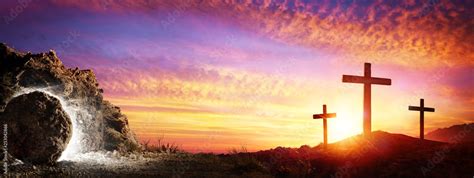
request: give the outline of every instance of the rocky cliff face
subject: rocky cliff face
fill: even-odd
[[[70,144],[75,144],[75,152],[81,152],[105,150],[131,151],[139,148],[139,145],[129,128],[127,118],[121,113],[119,108],[104,100],[102,95],[103,91],[99,86],[94,74],[91,70],[83,70],[66,68],[58,58],[54,51],[38,54],[22,53],[10,48],[4,44],[0,44],[0,116],[2,120],[8,119],[3,113],[9,101],[21,94],[29,93],[35,91],[42,91],[58,98],[62,101],[63,108],[72,120],[73,130],[73,134]]]

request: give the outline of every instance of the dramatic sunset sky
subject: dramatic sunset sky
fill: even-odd
[[[249,0],[225,1],[79,0],[0,0],[0,41],[22,51],[43,52],[54,49],[67,67],[89,68],[94,70],[106,99],[119,106],[128,117],[132,129],[141,140],[154,139],[163,136],[165,142],[176,143],[186,150],[196,152],[202,151],[225,152],[230,149],[244,147],[252,151],[280,146],[295,147],[305,144],[313,146],[322,142],[323,135],[322,120],[312,120],[312,114],[322,113],[322,105],[327,103],[329,112],[337,112],[337,117],[329,120],[329,143],[362,132],[362,85],[341,83],[342,74],[363,75],[364,62],[372,62],[372,76],[392,78],[392,86],[372,86],[372,129],[405,134],[418,137],[419,130],[419,113],[408,111],[408,105],[419,105],[419,98],[424,98],[426,106],[435,107],[437,112],[425,114],[425,132],[442,127],[474,121],[474,0],[411,0],[403,2],[396,0],[331,0],[319,1],[299,0],[253,1]]]

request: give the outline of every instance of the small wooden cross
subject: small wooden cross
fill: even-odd
[[[425,107],[424,104],[424,99],[420,99],[420,106],[409,106],[409,108],[408,109],[412,111],[419,111],[420,113],[420,139],[423,140],[424,140],[424,112],[435,112],[435,109],[433,108]]]
[[[343,75],[342,81],[345,83],[359,83],[364,84],[364,101],[363,99],[364,106],[364,110],[363,131],[364,135],[369,135],[371,132],[371,85],[373,84],[384,85],[391,85],[391,79],[386,78],[382,78],[372,77],[371,74],[371,64],[369,63],[365,63],[364,68],[364,76]]]
[[[317,114],[313,115],[313,119],[323,119],[324,135],[324,146],[326,149],[327,145],[327,119],[330,118],[334,118],[336,117],[336,113],[327,113],[326,105],[323,105],[323,114]]]

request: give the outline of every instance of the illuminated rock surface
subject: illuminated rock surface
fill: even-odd
[[[53,51],[46,53],[33,54],[29,53],[21,53],[9,47],[4,44],[0,43],[0,116],[8,103],[14,96],[35,91],[41,91],[57,98],[61,101],[64,109],[71,119],[73,127],[73,135],[68,147],[64,152],[67,160],[79,153],[86,153],[92,151],[111,151],[116,150],[122,152],[127,152],[139,149],[139,145],[129,128],[127,117],[121,113],[119,108],[104,100],[102,95],[103,91],[99,86],[94,73],[90,70],[83,70],[66,68]],[[1,116],[8,120],[10,116]]]
[[[59,100],[44,93],[40,92],[34,92],[22,95],[12,99],[8,104],[2,117],[6,119],[4,121],[8,126],[8,152],[15,157],[23,161],[36,164],[53,163],[57,160],[65,149],[72,135],[72,124],[69,117],[62,108]]]

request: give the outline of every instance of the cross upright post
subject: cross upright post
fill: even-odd
[[[408,109],[412,111],[419,111],[420,113],[420,140],[424,140],[424,112],[435,112],[435,109],[433,108],[425,107],[424,104],[424,99],[420,99],[420,106],[409,106],[409,108]]]
[[[313,119],[323,119],[324,136],[324,146],[326,149],[328,141],[327,134],[327,120],[328,118],[332,118],[336,117],[336,113],[327,113],[327,110],[326,105],[323,105],[323,114],[317,114],[313,115]]]
[[[371,132],[371,85],[373,84],[384,85],[391,85],[391,79],[386,78],[382,78],[372,77],[371,74],[371,64],[369,63],[365,63],[364,66],[364,76],[343,75],[342,82],[345,83],[357,83],[364,84],[364,98],[363,102],[364,108],[363,119],[363,132],[366,136],[370,134]]]

